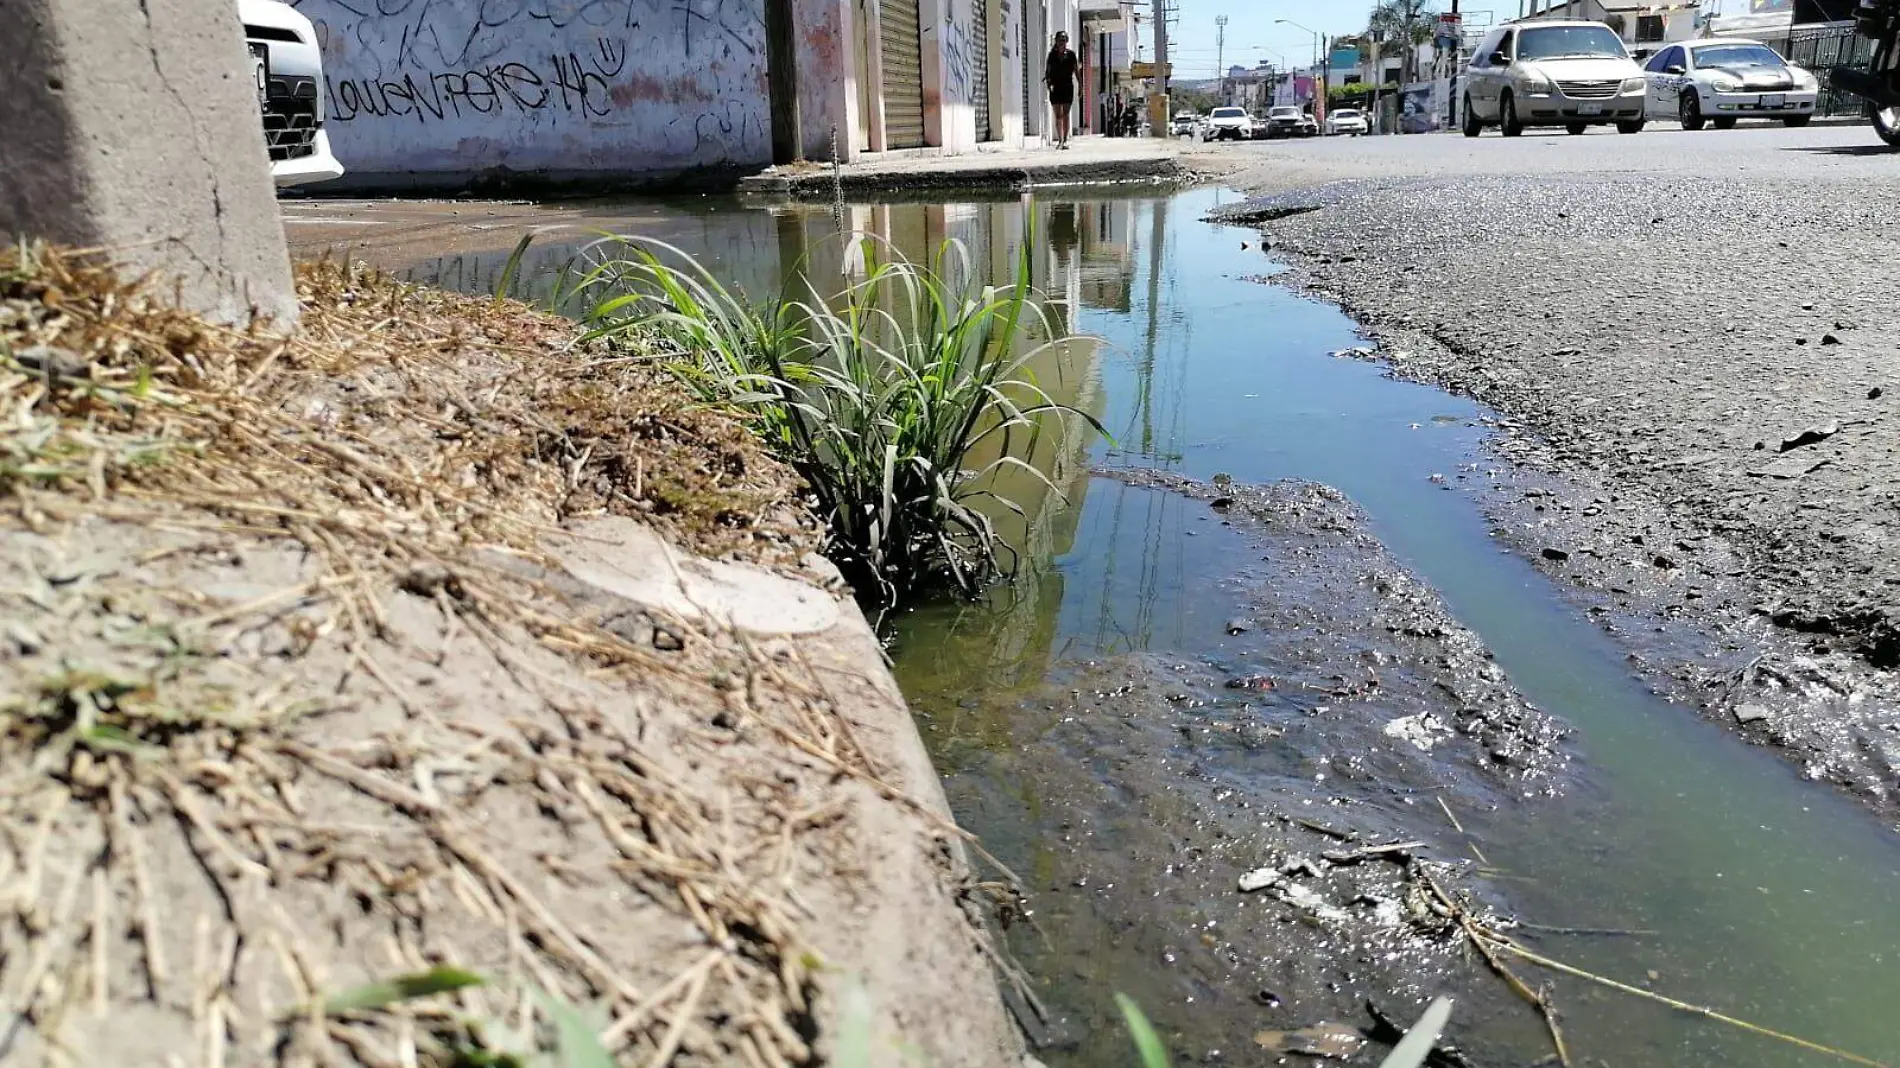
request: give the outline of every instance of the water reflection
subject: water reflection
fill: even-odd
[[[850,205],[845,225],[916,258],[949,237],[967,244],[976,272],[1006,279],[1025,259],[1059,326],[1100,340],[1038,352],[1033,373],[1055,398],[1101,417],[1116,438],[1108,445],[1059,427],[1037,441],[1032,463],[1052,482],[1016,475],[996,487],[1019,500],[1023,515],[998,508],[994,516],[1022,553],[1023,579],[981,604],[925,604],[898,619],[894,665],[946,772],[980,779],[969,788],[1035,807],[1035,783],[982,780],[985,754],[1031,743],[1003,713],[1076,660],[1141,649],[1193,656],[1220,627],[1220,554],[1184,554],[1199,519],[1179,499],[1089,478],[1090,465],[1158,466],[1255,482],[1296,476],[1339,486],[1370,513],[1379,536],[1441,592],[1531,699],[1575,724],[1609,799],[1582,821],[1561,804],[1465,815],[1495,864],[1531,877],[1510,890],[1532,918],[1562,924],[1651,927],[1665,934],[1646,944],[1601,942],[1564,947],[1584,967],[1638,981],[1653,969],[1668,992],[1882,1057],[1900,1046],[1887,998],[1900,930],[1890,891],[1900,877],[1900,852],[1874,820],[1828,793],[1803,786],[1783,764],[1664,704],[1630,679],[1621,651],[1565,605],[1536,571],[1498,550],[1472,501],[1431,479],[1482,459],[1476,406],[1428,388],[1386,379],[1380,367],[1324,355],[1357,343],[1352,325],[1335,309],[1250,280],[1270,270],[1247,233],[1199,222],[1223,194],[1203,191],[1174,198],[1028,198],[943,205]],[[793,274],[825,294],[862,272],[827,209],[750,210],[727,201],[639,204],[636,217],[601,215],[601,230],[644,233],[680,245],[747,293],[767,294]],[[1573,1044],[1607,1063],[1776,1066],[1818,1063],[1801,1053],[1584,987],[1563,989]],[[477,292],[493,291],[507,253],[417,264],[410,277]],[[542,296],[579,242],[536,247],[516,293]],[[994,851],[1030,870],[1045,842],[1009,841],[1007,827],[978,825]]]

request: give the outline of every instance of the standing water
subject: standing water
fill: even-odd
[[[1649,691],[1630,675],[1624,651],[1561,599],[1549,581],[1518,557],[1501,552],[1473,497],[1437,486],[1430,476],[1482,461],[1481,408],[1432,388],[1387,379],[1378,367],[1328,354],[1359,343],[1353,325],[1337,309],[1263,282],[1270,269],[1253,232],[1200,221],[1228,195],[1203,190],[1166,197],[850,207],[849,223],[920,259],[944,237],[965,241],[979,270],[1006,281],[1027,239],[1033,272],[1066,326],[1101,342],[1053,351],[1037,369],[1044,389],[1102,418],[1114,442],[1056,441],[1035,459],[1060,492],[1027,480],[1010,488],[1027,512],[1008,532],[1024,554],[1022,580],[984,604],[927,604],[896,621],[895,667],[958,800],[1002,795],[1034,808],[1036,785],[1007,779],[984,754],[1037,743],[980,710],[1025,705],[1077,663],[1133,651],[1194,658],[1218,640],[1221,606],[1208,592],[1234,576],[1233,559],[1193,528],[1186,499],[1088,475],[1091,467],[1161,467],[1202,479],[1318,481],[1342,489],[1371,519],[1374,531],[1488,645],[1519,691],[1575,728],[1589,799],[1540,799],[1466,817],[1491,867],[1518,875],[1500,893],[1518,913],[1553,923],[1652,930],[1651,937],[1568,942],[1557,955],[1588,970],[1888,1062],[1900,1059],[1900,1026],[1891,1004],[1900,957],[1900,844],[1867,813]],[[1576,1063],[1641,1066],[1836,1064],[1838,1060],[1566,979],[1555,987]],[[648,225],[759,293],[796,269],[816,281],[843,274],[829,216],[741,210],[726,202],[701,202],[714,210],[650,209]],[[964,805],[959,819],[1019,870],[1050,843],[1012,840],[1010,826],[985,826],[986,805]],[[1191,1034],[1192,1006],[1149,1005],[1150,1013]],[[418,281],[462,270],[480,290],[484,267],[421,265]],[[1068,962],[1030,958],[1029,970],[1068,982]],[[552,246],[539,253],[554,265],[567,250]]]

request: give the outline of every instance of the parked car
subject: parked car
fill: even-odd
[[[342,177],[344,169],[332,152],[325,125],[321,58],[315,29],[311,20],[280,0],[236,0],[251,57],[273,177],[280,188]]]
[[[1366,116],[1358,110],[1349,108],[1341,108],[1330,113],[1326,120],[1327,134],[1332,135],[1348,135],[1355,136],[1364,135],[1369,132],[1369,125]]]
[[[1269,138],[1314,136],[1317,132],[1317,123],[1298,106],[1277,106],[1270,109],[1267,118],[1267,130],[1266,134]]]
[[[1700,130],[1710,121],[1719,129],[1732,128],[1741,117],[1779,120],[1792,128],[1810,124],[1820,87],[1813,73],[1789,63],[1767,45],[1749,40],[1718,39],[1687,42],[1662,49],[1647,65],[1647,113],[1650,118],[1679,120],[1685,130]]]
[[[1253,137],[1253,122],[1243,107],[1215,107],[1210,113],[1202,134],[1203,141],[1224,140],[1230,139],[1247,140]]]
[[[1171,123],[1170,132],[1175,137],[1194,135],[1200,118],[1192,113],[1175,115]]]
[[[1531,126],[1559,126],[1580,135],[1593,125],[1615,124],[1621,134],[1639,133],[1645,125],[1648,88],[1645,72],[1630,58],[1619,36],[1602,22],[1545,20],[1509,24],[1495,28],[1482,39],[1465,74],[1463,134],[1477,138],[1485,126],[1498,126],[1506,137],[1515,137]]]

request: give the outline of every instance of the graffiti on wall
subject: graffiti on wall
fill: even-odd
[[[944,97],[945,101],[966,102],[974,101],[973,93],[975,50],[978,45],[967,0],[962,5],[950,0],[944,4],[945,16],[942,44],[944,83]],[[963,18],[957,18],[961,6]]]
[[[292,0],[316,25],[325,63],[325,101],[335,149],[357,173],[509,170],[578,173],[603,170],[662,169],[769,160],[770,144],[762,0]]]

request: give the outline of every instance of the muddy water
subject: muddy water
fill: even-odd
[[[1891,1005],[1900,958],[1900,844],[1869,815],[1649,692],[1630,676],[1627,653],[1575,611],[1528,563],[1501,550],[1480,508],[1479,486],[1494,462],[1482,451],[1484,411],[1442,392],[1385,378],[1377,365],[1328,355],[1359,342],[1338,311],[1261,282],[1272,270],[1253,233],[1199,222],[1224,196],[1210,190],[1163,198],[853,207],[849,224],[915,253],[945,236],[973,243],[977,264],[1006,271],[1029,233],[1037,282],[1056,299],[1064,324],[1101,337],[1102,345],[1061,352],[1041,371],[1045,387],[1103,418],[1115,442],[1059,441],[1040,460],[1062,492],[1015,486],[1029,516],[1012,534],[1025,551],[1024,580],[985,605],[926,605],[896,622],[896,665],[967,823],[1007,862],[1030,874],[1059,870],[1067,844],[1050,840],[1035,815],[1061,802],[1020,777],[1024,754],[1046,744],[1057,702],[1099,662],[1132,653],[1218,665],[1246,548],[1200,523],[1202,506],[1177,495],[1088,476],[1090,466],[1164,469],[1249,483],[1305,478],[1344,490],[1394,555],[1439,592],[1458,620],[1479,634],[1521,693],[1574,728],[1579,771],[1565,798],[1508,798],[1456,813],[1497,875],[1492,893],[1518,915],[1541,924],[1654,930],[1642,938],[1543,940],[1539,947],[1583,968],[1887,1061],[1900,1060],[1900,1022]],[[1554,983],[1577,1062],[1613,1065],[1806,1065],[1835,1061],[1563,978]],[[742,211],[723,204],[714,212],[667,207],[668,235],[761,291],[787,269],[842,279],[849,265],[827,255],[829,216]],[[1030,941],[1026,963],[1066,1005],[1102,1004],[1115,986],[1140,990],[1163,1026],[1192,1035],[1196,996],[1142,973],[1165,968],[1138,937],[1068,939],[1061,909],[1052,909],[1046,938]],[[1261,784],[1300,773],[1266,747],[1232,772]],[[1442,811],[1407,784],[1399,803],[1418,802],[1414,834],[1449,836]],[[1085,770],[1112,795],[1119,772],[1108,762]],[[1069,1063],[1100,1063],[1104,1045],[1083,1043]],[[1481,1029],[1509,1014],[1502,1004],[1468,1019]],[[1252,1064],[1259,1052],[1228,1049],[1226,1060]],[[457,265],[468,278],[500,270],[491,265]],[[1516,1037],[1493,1044],[1535,1057]]]

